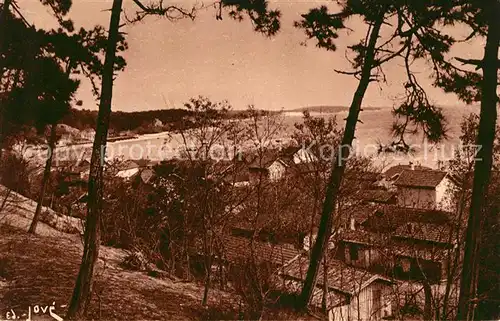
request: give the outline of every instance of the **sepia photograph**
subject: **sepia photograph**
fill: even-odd
[[[0,0],[0,321],[99,320],[169,320],[438,321],[500,320],[500,140],[500,0]]]

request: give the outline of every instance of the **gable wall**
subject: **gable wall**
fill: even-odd
[[[364,289],[356,296],[351,300],[350,304],[331,309],[329,313],[329,321],[352,321],[356,320],[371,321],[380,320],[385,315],[392,315],[392,309],[391,305],[392,297],[391,286],[379,281],[375,281]],[[379,303],[375,302],[376,298],[376,293],[378,290],[380,294]]]
[[[269,173],[269,178],[272,180],[278,180],[284,176],[286,170],[285,166],[278,161],[276,161],[270,165],[268,169]]]
[[[398,195],[397,193],[398,203],[400,206],[422,208],[434,208],[436,205],[436,190],[430,189],[426,189],[406,187],[398,187]]]
[[[451,210],[452,208],[452,201],[450,196],[449,193],[454,186],[454,184],[446,176],[436,188],[436,202],[439,209],[444,210]]]

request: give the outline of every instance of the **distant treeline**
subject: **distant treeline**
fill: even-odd
[[[131,112],[112,112],[110,120],[110,132],[116,133],[130,131],[140,134],[164,130],[171,130],[180,129],[181,126],[188,127],[192,127],[187,117],[193,113],[185,109],[163,109],[161,110],[155,110]],[[93,110],[79,109],[71,109],[69,113],[63,118],[62,123],[80,130],[90,129],[94,129],[97,117],[97,111]],[[237,118],[245,118],[249,116],[248,111],[244,110],[231,110],[228,114],[228,118],[236,119]],[[160,120],[163,126],[155,126],[155,120]],[[269,113],[266,111],[259,111],[262,115]]]
[[[161,121],[164,125],[174,126],[179,125],[184,117],[189,116],[190,112],[184,109],[165,109],[163,110],[155,110],[136,112],[112,112],[110,120],[110,129],[117,132],[130,131],[134,131],[139,129],[142,127],[149,127],[157,120]],[[95,128],[95,125],[97,117],[97,111],[82,109],[84,110],[72,109],[69,114],[64,117],[62,123],[81,130],[92,128]]]

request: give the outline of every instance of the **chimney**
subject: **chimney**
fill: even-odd
[[[351,218],[350,223],[350,229],[352,230],[356,230],[355,225],[355,219],[353,218]]]

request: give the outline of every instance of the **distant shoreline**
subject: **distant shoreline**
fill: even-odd
[[[334,113],[345,112],[349,110],[349,107],[343,106],[311,106],[309,107],[304,107],[295,109],[287,110],[283,110],[284,113],[291,112],[295,113],[299,112],[301,113],[305,111],[317,113]],[[364,111],[365,110],[375,111],[385,109],[382,107],[363,107]]]

